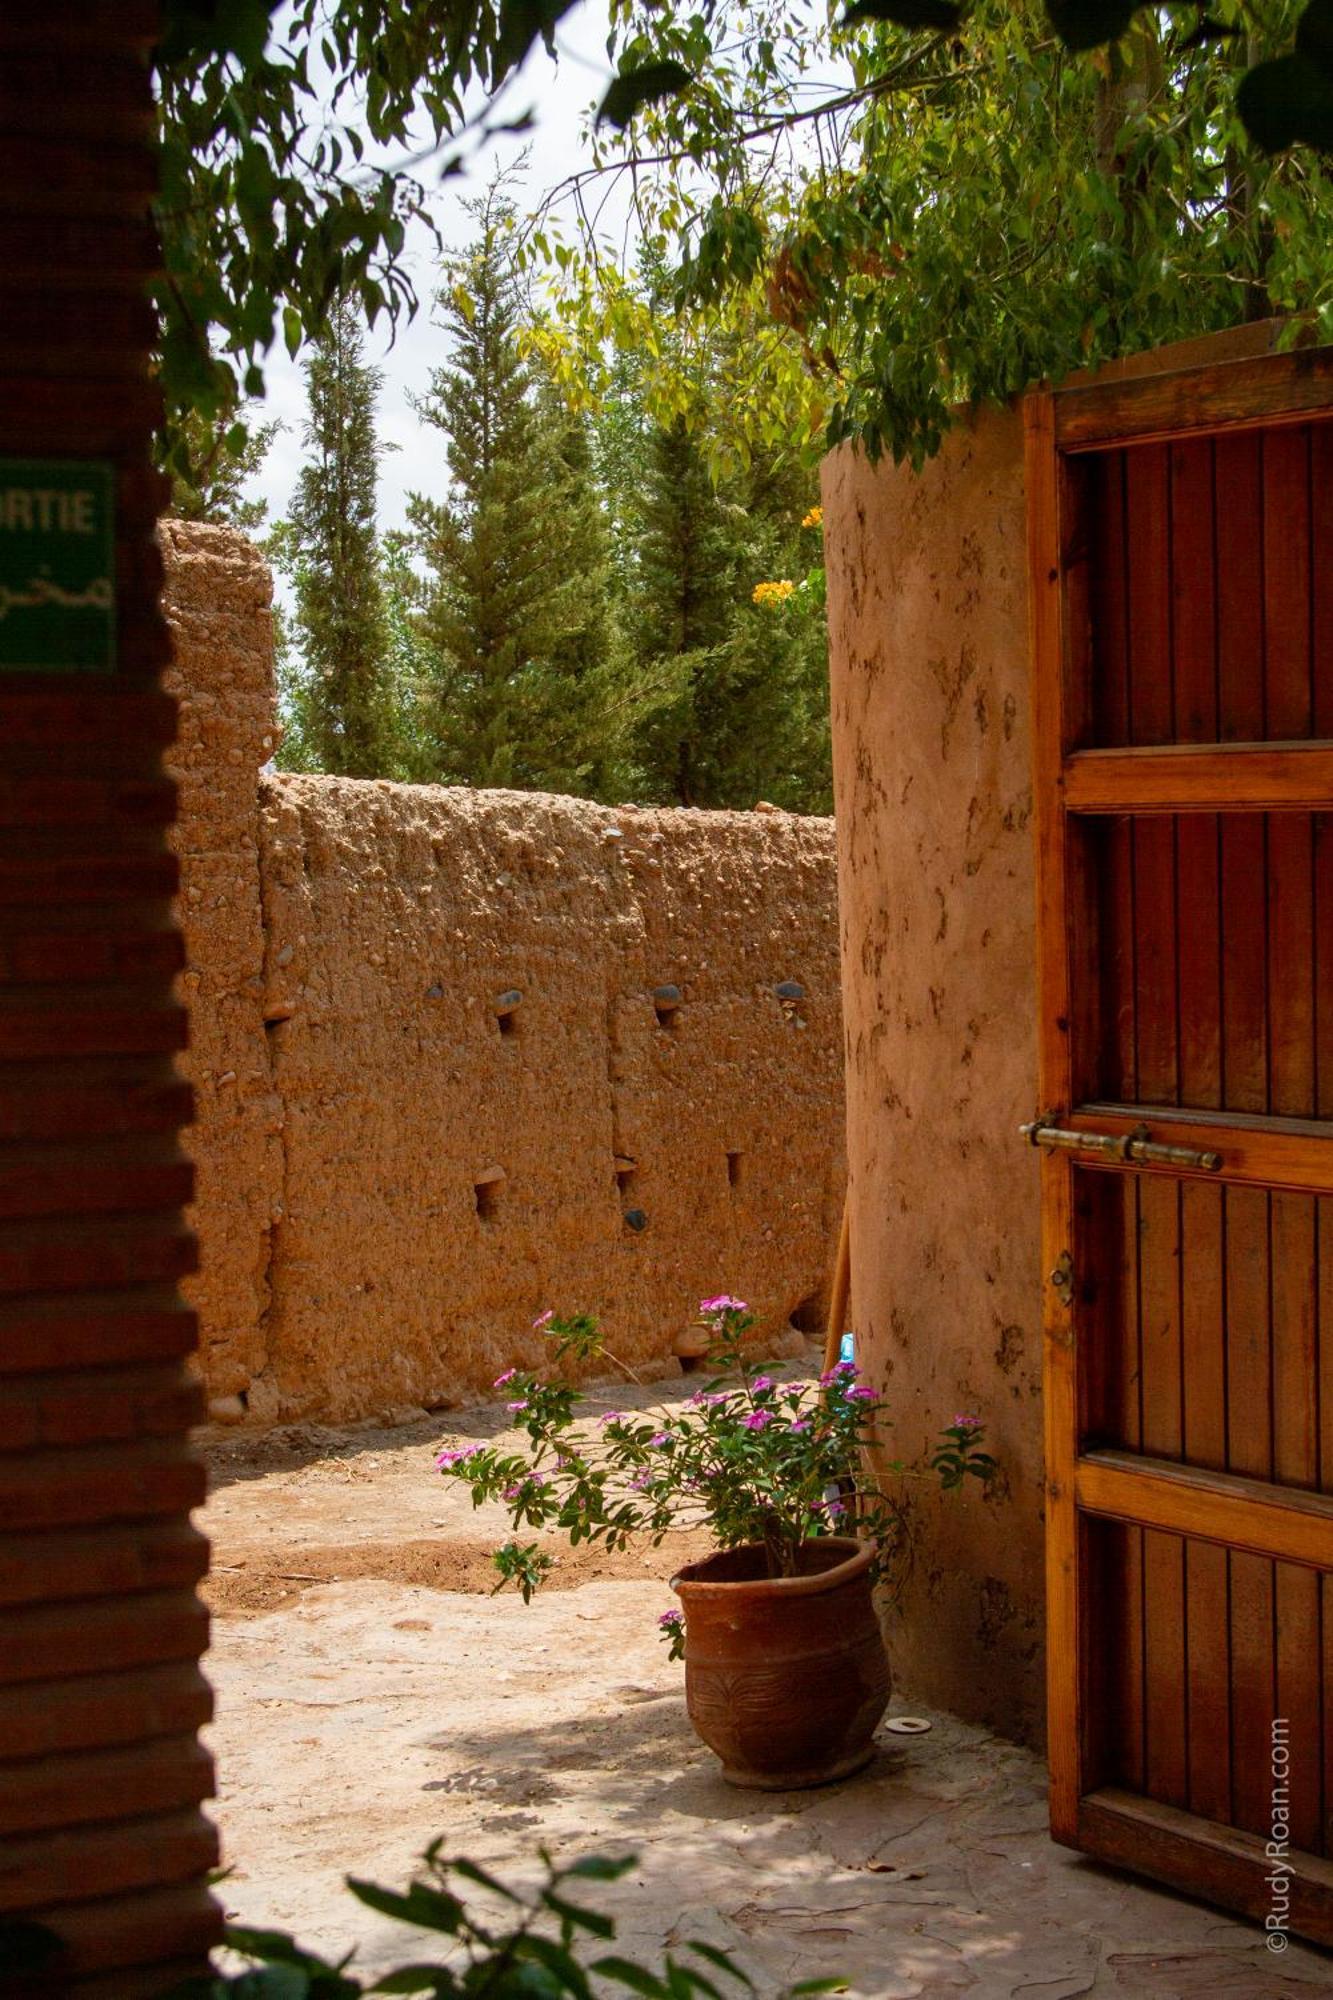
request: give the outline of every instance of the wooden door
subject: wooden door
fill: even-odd
[[[1042,1013],[1039,1117],[1027,1136],[1042,1149],[1051,1821],[1057,1839],[1261,1919],[1279,1909],[1294,1932],[1333,1944],[1333,349],[1035,395],[1027,406]]]

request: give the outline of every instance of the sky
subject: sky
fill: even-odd
[[[612,72],[606,53],[608,23],[605,0],[586,0],[562,21],[557,37],[559,58],[554,64],[540,44],[503,98],[503,115],[510,119],[532,106],[536,128],[521,137],[498,137],[473,157],[468,175],[443,182],[435,204],[435,220],[448,246],[461,248],[472,235],[472,223],[462,204],[482,189],[495,167],[515,163],[526,149],[529,156],[525,182],[533,201],[590,160],[579,134],[589,106],[600,99]],[[367,359],[384,371],[378,414],[380,436],[389,446],[380,468],[379,509],[381,530],[405,525],[407,496],[411,491],[442,499],[447,483],[442,435],[419,422],[409,400],[426,392],[432,370],[448,358],[448,339],[433,323],[428,305],[437,257],[431,237],[419,226],[407,240],[411,274],[422,304],[412,324],[402,324],[391,347],[384,323],[367,336]],[[304,389],[301,361],[291,361],[279,341],[265,358],[266,396],[258,417],[283,423],[258,474],[246,494],[267,501],[270,521],[286,514],[303,457]]]

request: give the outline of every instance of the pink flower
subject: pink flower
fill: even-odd
[[[669,1447],[673,1442],[671,1434],[666,1432],[658,1432],[649,1439],[650,1446],[658,1449]]]
[[[616,1410],[611,1410],[602,1414],[598,1419],[599,1425],[604,1426],[624,1420],[624,1413]]]
[[[743,1313],[749,1310],[747,1303],[731,1295],[721,1294],[700,1302],[699,1311],[702,1317],[718,1318],[730,1313]]]
[[[847,1390],[846,1394],[849,1401],[854,1400],[861,1401],[876,1400],[875,1390],[866,1385],[854,1385]]]
[[[981,1420],[979,1416],[967,1414],[955,1414],[952,1427],[962,1429],[977,1429],[981,1427]]]
[[[790,1429],[793,1434],[806,1432],[810,1430],[811,1426],[809,1418],[791,1423]]]
[[[526,1398],[508,1402],[505,1407],[508,1411],[516,1413],[525,1411],[529,1407]]]
[[[752,1393],[758,1394],[770,1390],[775,1386],[772,1378],[762,1375],[755,1378],[751,1386]]]
[[[493,1386],[498,1389],[514,1379],[518,1371],[515,1367],[510,1367],[494,1380]]]
[[[638,1491],[645,1491],[651,1483],[651,1474],[645,1469],[633,1477],[629,1482],[631,1489]]]
[[[743,1427],[753,1431],[763,1430],[773,1422],[772,1412],[762,1410],[753,1412],[743,1419]]]
[[[664,1629],[680,1626],[683,1622],[683,1613],[677,1609],[671,1609],[659,1615],[657,1623]]]
[[[547,1327],[555,1317],[554,1309],[546,1309],[532,1322],[533,1330],[541,1331]]]
[[[438,1469],[449,1469],[474,1455],[483,1449],[481,1445],[475,1444],[466,1448],[441,1451],[434,1461]]]

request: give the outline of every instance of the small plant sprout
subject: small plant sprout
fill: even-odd
[[[884,1402],[851,1361],[841,1361],[816,1380],[783,1380],[756,1363],[745,1342],[756,1320],[745,1300],[724,1292],[701,1302],[699,1311],[713,1338],[707,1359],[717,1374],[680,1406],[643,1411],[605,1410],[590,1431],[575,1429],[581,1397],[568,1383],[523,1370],[507,1371],[502,1383],[515,1392],[508,1406],[529,1443],[523,1451],[478,1446],[439,1454],[439,1471],[468,1485],[475,1505],[499,1500],[515,1526],[621,1550],[642,1537],[657,1545],[672,1530],[705,1528],[720,1550],[760,1543],[772,1578],[796,1575],[802,1544],[824,1535],[854,1532],[876,1545],[876,1579],[893,1587],[900,1579],[907,1546],[905,1503],[883,1491],[873,1461],[882,1458]],[[950,1491],[994,1473],[979,1419],[959,1416],[943,1431],[923,1471]],[[542,1315],[556,1364],[571,1356],[584,1366],[603,1356],[595,1320]],[[509,1540],[495,1553],[501,1586],[515,1583],[527,1601],[552,1566],[537,1544]],[[683,1613],[673,1610],[658,1620],[674,1659],[684,1653]],[[890,1463],[899,1483],[911,1474]]]

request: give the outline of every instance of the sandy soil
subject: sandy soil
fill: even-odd
[[[669,1663],[654,1626],[689,1540],[628,1556],[563,1555],[552,1582],[526,1608],[515,1594],[491,1597],[488,1553],[505,1524],[431,1469],[440,1439],[493,1436],[506,1419],[495,1405],[401,1428],[208,1436],[215,1488],[202,1521],[215,1540],[212,1746],[217,1754],[228,1910],[247,1923],[286,1927],[330,1954],[354,1947],[366,1972],[421,1955],[424,1941],[355,1904],[341,1885],[345,1872],[400,1886],[432,1837],[514,1882],[533,1879],[538,1842],[564,1861],[589,1852],[639,1855],[634,1873],[592,1900],[619,1921],[619,1948],[652,1964],[691,1936],[735,1953],[767,2000],[793,1980],[841,1974],[865,2000],[968,1994],[972,2000],[1214,2000],[1310,2000],[1333,1989],[1333,1960],[1296,1946],[1275,1958],[1254,1927],[1093,1866],[1051,1844],[1046,1832],[1043,1766],[1030,1753],[938,1714],[923,1737],[885,1737],[875,1764],[852,1782],[817,1792],[766,1794],[731,1790],[687,1724],[680,1667]],[[606,1386],[602,1407],[662,1399],[661,1384],[640,1393]]]
[[[495,1439],[508,1424],[503,1404],[486,1402],[391,1427],[372,1424],[339,1429],[299,1424],[261,1433],[220,1430],[203,1433],[210,1472],[210,1497],[204,1524],[215,1543],[214,1563],[203,1592],[215,1614],[260,1613],[295,1603],[311,1585],[369,1579],[486,1596],[497,1583],[491,1553],[510,1531],[499,1506],[474,1508],[465,1487],[436,1473],[431,1462],[441,1445]],[[682,1563],[708,1552],[703,1537],[674,1533],[657,1548],[614,1553],[524,1534],[540,1542],[556,1564],[543,1590],[561,1591],[600,1581],[669,1577]],[[685,1399],[696,1383],[678,1375],[674,1382],[594,1384],[587,1392],[589,1416],[580,1429],[594,1429],[597,1414],[606,1409],[653,1407]]]

